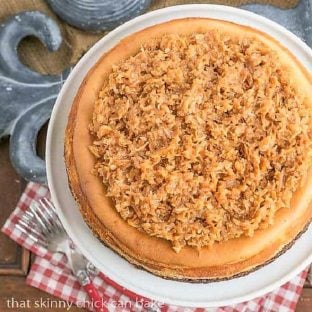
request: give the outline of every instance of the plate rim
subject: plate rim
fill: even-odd
[[[137,17],[121,25],[102,38],[93,46],[88,51],[78,62],[66,80],[58,96],[52,112],[48,129],[46,149],[47,169],[48,184],[50,189],[52,199],[55,204],[59,216],[66,230],[72,239],[89,259],[91,258],[96,265],[100,264],[98,260],[92,258],[90,254],[75,236],[71,230],[68,221],[63,213],[59,203],[58,196],[55,191],[53,173],[54,168],[52,154],[52,135],[55,130],[56,120],[62,103],[62,99],[66,93],[66,91],[70,86],[73,79],[82,68],[88,66],[88,61],[105,42],[109,42],[115,35],[133,27],[134,24],[139,24],[143,21],[147,21],[151,20],[151,24],[158,24],[158,22],[153,23],[152,20],[158,17],[165,16],[171,13],[176,13],[176,11],[186,12],[185,17],[191,17],[191,15],[187,15],[187,10],[222,11],[226,14],[229,13],[241,16],[247,17],[247,19],[255,19],[259,24],[263,24],[274,27],[274,30],[287,37],[296,45],[306,53],[308,58],[312,60],[312,51],[302,40],[279,24],[255,13],[250,12],[245,10],[222,5],[202,4],[188,4],[168,7],[150,12]],[[127,284],[125,287],[134,292],[146,297],[162,302],[187,307],[215,307],[234,304],[252,299],[263,295],[282,285],[291,279],[304,269],[306,266],[312,262],[312,251],[311,255],[304,260],[301,264],[294,268],[286,275],[282,278],[262,288],[245,295],[227,300],[221,300],[205,302],[194,302],[187,300],[175,300],[152,293],[146,293],[143,289],[139,289],[132,285]],[[165,20],[184,18],[182,17],[176,17],[172,15]],[[123,285],[124,280],[121,284],[119,279],[117,283]],[[108,276],[115,281],[114,276]],[[133,29],[130,33],[137,31]],[[222,19],[226,21],[231,19]],[[68,185],[68,181],[64,182]]]

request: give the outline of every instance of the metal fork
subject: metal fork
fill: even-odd
[[[30,206],[30,211],[26,210],[16,226],[19,230],[26,235],[36,243],[53,252],[59,252],[65,254],[68,252],[68,247],[73,248],[73,244],[65,231],[54,206],[50,200],[46,198],[42,198],[37,202],[33,201]],[[99,272],[93,264],[86,260],[85,259],[87,271],[92,274],[97,275]]]
[[[65,231],[55,209],[55,208],[51,201],[44,197],[37,202],[33,201],[30,206],[30,211],[26,211],[16,226],[21,232],[25,234],[35,242],[53,252],[60,252],[66,255],[67,258],[72,271],[86,291],[93,302],[96,311],[108,311],[108,309],[103,306],[101,297],[91,281],[88,273],[97,274],[98,270],[89,262],[87,261],[74,245]],[[109,299],[107,296],[105,299]]]
[[[39,201],[40,202],[33,201],[30,206],[30,211],[26,211],[21,218],[17,224],[17,228],[38,244],[52,251],[57,251],[65,253],[64,243],[69,239],[57,215],[54,207],[48,199],[44,198]],[[55,245],[57,245],[61,249],[56,250]],[[53,241],[53,246],[48,246],[52,243]]]

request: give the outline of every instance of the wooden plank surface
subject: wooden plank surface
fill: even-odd
[[[38,289],[25,285],[25,276],[28,272],[30,264],[30,253],[26,250],[22,248],[2,233],[0,233],[0,312],[31,311],[67,311],[67,308],[62,308],[64,303],[52,296]],[[10,163],[9,156],[9,144],[7,140],[6,142],[0,142],[0,227],[1,227],[15,207],[25,187],[26,183],[15,172]],[[42,156],[44,153],[44,146],[46,127],[40,132],[38,139],[38,153]],[[16,306],[17,302],[22,303],[26,300],[25,305],[29,299],[30,308],[22,308]],[[72,307],[69,311],[84,311],[84,309],[80,309],[76,307]],[[11,301],[13,296],[15,301]]]
[[[15,172],[10,163],[9,158],[9,146],[8,142],[0,143],[0,225],[1,227],[15,207],[24,187],[24,183]],[[29,252],[18,245],[1,233],[0,236],[0,274],[4,274],[25,275],[27,272],[29,264]]]
[[[312,310],[312,288],[308,287],[310,288],[304,288],[298,303],[297,305],[296,312],[311,312]]]

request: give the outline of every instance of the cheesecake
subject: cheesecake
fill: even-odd
[[[155,25],[128,36],[101,57],[88,73],[80,86],[70,111],[65,137],[65,160],[70,188],[84,219],[94,234],[107,246],[134,265],[165,278],[197,282],[226,279],[246,274],[270,262],[288,249],[307,228],[312,217],[312,98],[310,94],[312,86],[311,74],[290,51],[273,38],[257,29],[225,21],[203,18],[186,18]]]

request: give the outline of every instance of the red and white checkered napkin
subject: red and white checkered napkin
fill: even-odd
[[[44,248],[33,243],[31,239],[19,231],[15,226],[24,211],[28,209],[31,202],[42,197],[50,197],[49,191],[46,187],[33,183],[29,183],[24,192],[16,208],[3,226],[2,231],[12,239],[24,247],[30,250],[37,255],[35,261],[32,265],[28,276],[26,280],[27,284],[38,288],[62,299],[75,304],[81,307],[85,307],[92,310],[92,304],[89,300],[86,293],[72,274],[66,263],[66,257],[56,253],[51,253]],[[292,280],[274,291],[262,297],[246,302],[231,306],[217,308],[212,310],[218,312],[255,311],[271,312],[274,311],[282,312],[286,312],[294,311],[307,275],[308,268]],[[93,282],[102,295],[110,311],[122,312],[135,311],[147,311],[151,306],[152,302],[137,295],[125,289],[109,279],[102,273],[93,278]],[[201,308],[187,308],[165,305],[153,302],[154,306],[158,306],[162,312],[203,312],[207,310]]]

